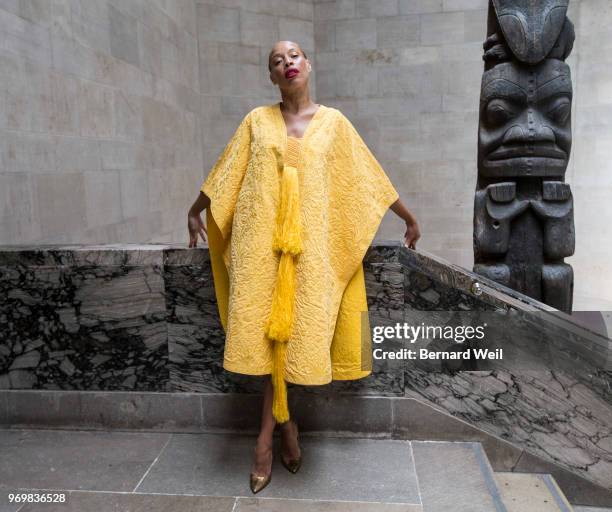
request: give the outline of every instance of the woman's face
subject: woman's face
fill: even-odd
[[[304,87],[307,85],[311,67],[308,61],[297,44],[288,41],[277,43],[270,53],[269,61],[270,69],[270,78],[273,83],[279,86],[280,89],[286,89],[298,87]]]

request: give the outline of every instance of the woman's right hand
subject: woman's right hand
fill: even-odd
[[[207,243],[207,231],[205,226],[199,213],[194,213],[190,211],[188,215],[189,246],[189,248],[197,247],[198,234],[201,236],[203,241]]]

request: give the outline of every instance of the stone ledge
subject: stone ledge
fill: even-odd
[[[0,427],[9,429],[38,428],[93,430],[128,430],[190,433],[192,432],[257,434],[262,403],[262,394],[178,393],[17,390],[0,390]],[[494,471],[533,472],[549,473],[556,479],[564,493],[573,503],[595,506],[612,506],[612,492],[554,463],[550,462],[447,413],[440,407],[414,398],[392,397],[373,397],[353,395],[313,394],[297,389],[289,395],[290,408],[303,436],[312,435],[401,439],[416,441],[456,441],[481,443]]]

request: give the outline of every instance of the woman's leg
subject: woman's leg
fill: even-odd
[[[272,411],[273,391],[271,376],[267,378],[264,391],[260,432],[258,436],[255,451],[255,459],[252,468],[252,472],[258,475],[265,475],[270,474],[273,456],[272,450],[273,442],[273,435],[276,424]],[[301,455],[299,444],[297,440],[297,428],[295,422],[291,420],[280,424],[281,438],[281,454],[285,460],[294,459]]]
[[[273,445],[273,435],[276,424],[272,411],[273,388],[271,378],[271,376],[268,376],[265,383],[262,413],[260,430],[255,449],[255,459],[252,468],[252,472],[258,475],[264,476],[270,473],[273,457],[272,449]]]

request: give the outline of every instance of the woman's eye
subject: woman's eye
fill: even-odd
[[[502,125],[517,115],[511,108],[509,104],[503,100],[497,99],[488,103],[486,110],[486,118],[489,124],[494,125]]]
[[[277,59],[274,63],[275,66],[281,63],[282,61],[282,59]],[[296,53],[290,56],[293,58],[295,58],[299,57],[299,54]]]

